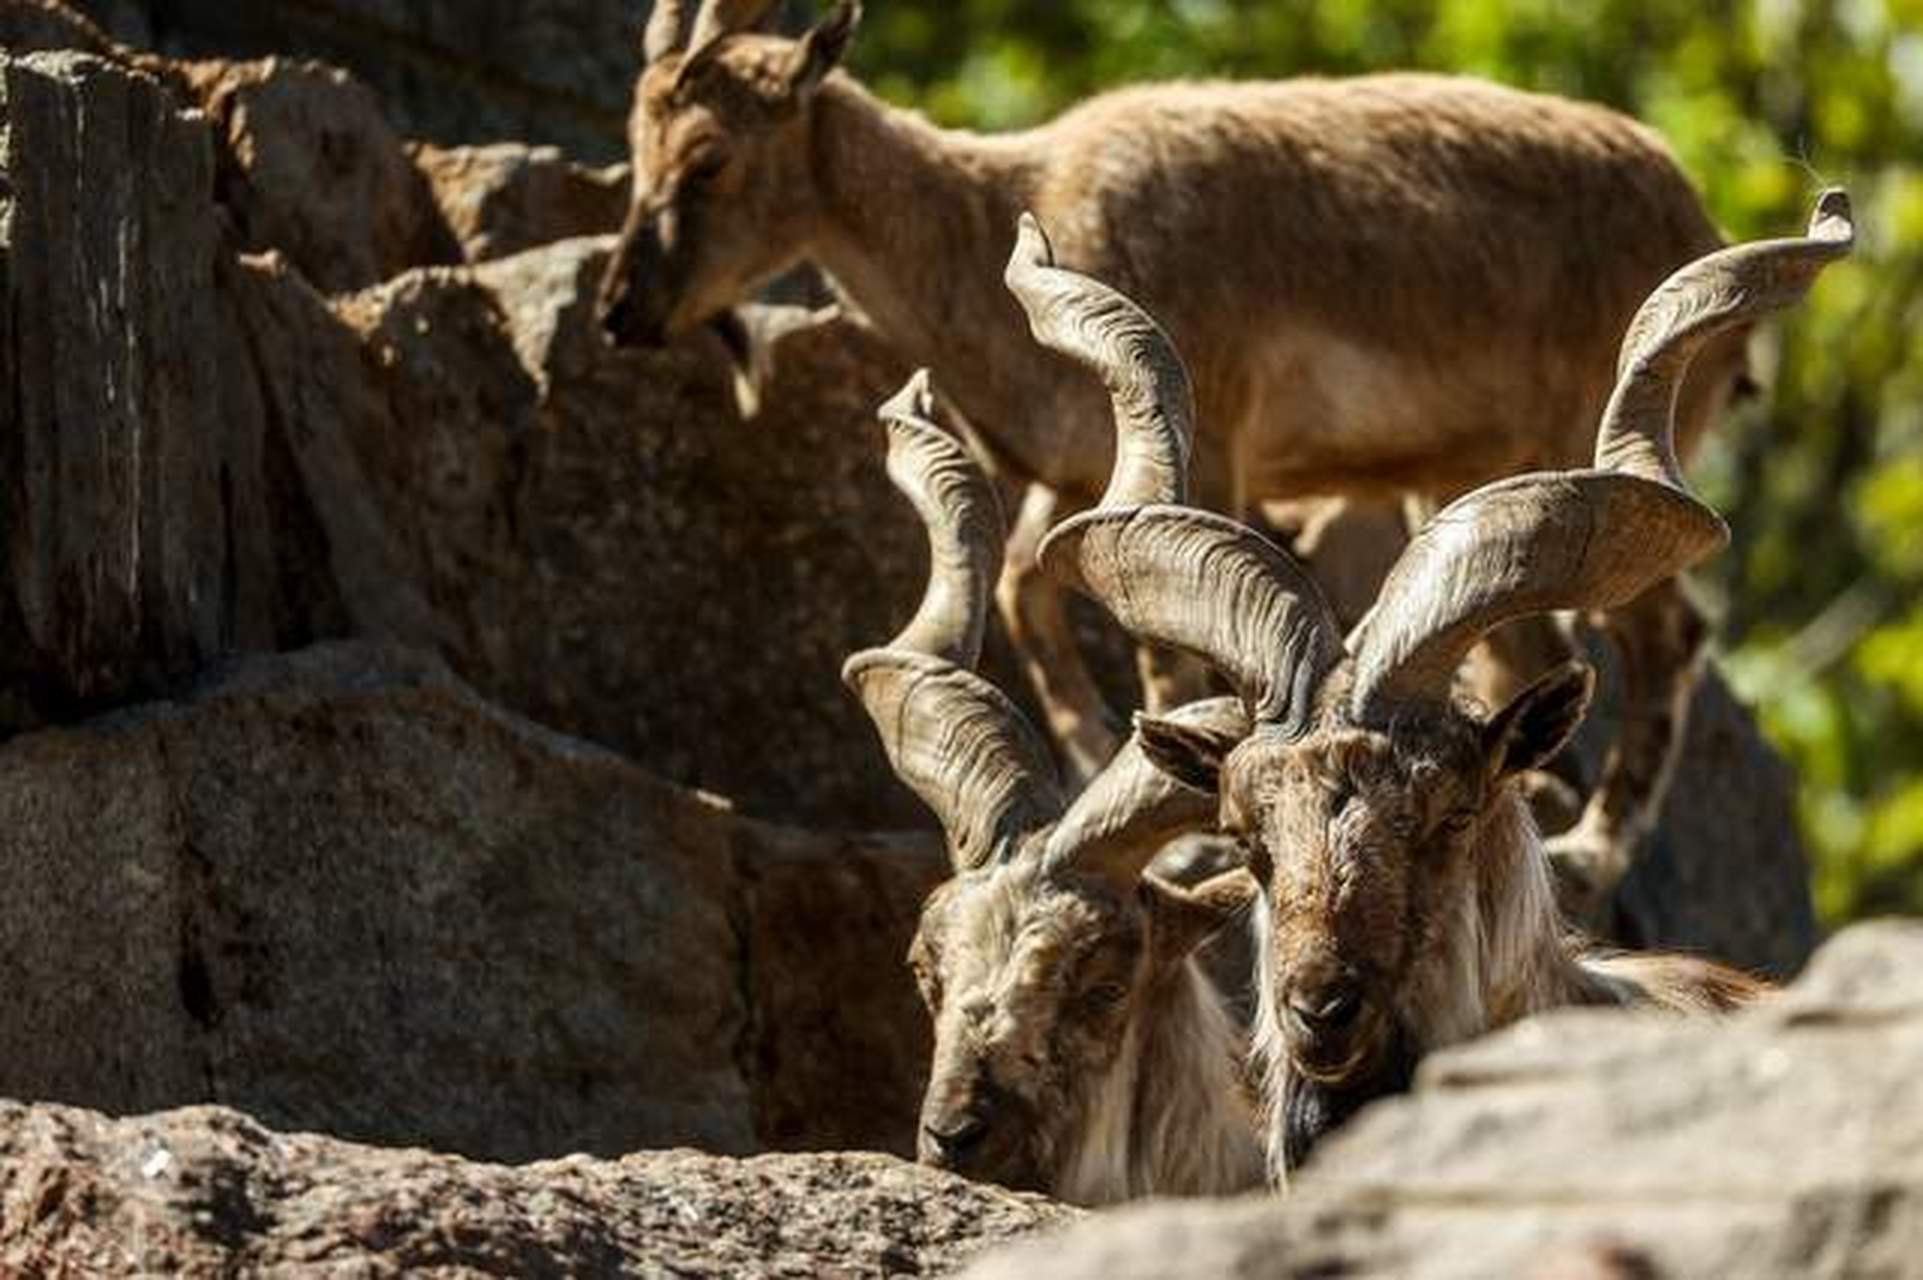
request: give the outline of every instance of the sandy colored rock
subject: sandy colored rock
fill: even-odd
[[[75,1108],[0,1103],[0,1270],[34,1274],[612,1275],[619,1274],[775,1277],[918,1275],[946,1272],[991,1242],[1074,1216],[1074,1210],[872,1154],[774,1155],[742,1161],[683,1150],[640,1153],[612,1161],[578,1157],[516,1167],[475,1163],[418,1150],[385,1150],[312,1135],[275,1133],[235,1110],[203,1107],[119,1120]]]
[[[1721,1025],[1589,1010],[1536,1019],[1425,1063],[1412,1096],[1375,1105],[1317,1153],[1289,1199],[1152,1207],[1105,1215],[1064,1236],[1015,1247],[968,1272],[981,1280],[1041,1274],[1118,1280],[1174,1274],[1196,1277],[1329,1276],[1456,1280],[1492,1276],[1656,1276],[1665,1279],[1912,1275],[1923,1247],[1923,1118],[1913,1084],[1923,1066],[1923,927],[1911,922],[1855,926],[1828,944],[1786,996]]]
[[[421,143],[409,148],[412,159],[429,180],[443,216],[460,242],[468,262],[492,260],[563,239],[617,232],[626,212],[629,179],[626,165],[591,168],[568,161],[557,148],[500,143],[482,146],[443,148]]]

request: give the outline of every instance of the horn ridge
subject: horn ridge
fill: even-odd
[[[686,0],[654,0],[644,29],[643,40],[643,55],[646,62],[652,64],[681,48],[688,20]]]
[[[971,870],[1012,857],[1029,835],[1056,820],[1064,808],[1051,756],[1025,716],[999,689],[975,674],[935,655],[884,648],[858,652],[844,663],[843,681],[858,695],[873,722],[896,774],[935,815],[946,833],[951,859],[959,872]]]
[[[1847,192],[1832,187],[1819,195],[1805,236],[1765,240],[1730,246],[1680,267],[1652,292],[1632,318],[1621,347],[1617,382],[1598,429],[1594,467],[1638,476],[1687,489],[1673,445],[1674,408],[1688,367],[1706,343],[1721,334],[1801,300],[1825,266],[1852,251],[1855,225]]]
[[[909,500],[924,524],[929,550],[929,574],[923,597],[914,617],[887,647],[937,655],[963,668],[978,662],[986,626],[989,596],[1000,574],[1006,527],[997,494],[962,442],[933,423],[934,401],[927,369],[920,369],[877,411],[888,435],[887,472],[895,487]]]
[[[1305,567],[1245,525],[1216,514],[1182,506],[1157,505],[1086,511],[1051,530],[1038,549],[1038,564],[1054,578],[1098,600],[1136,638],[1186,651],[1212,664],[1234,686],[1256,724],[1276,727],[1291,738],[1305,732],[1313,719],[1316,690],[1343,653],[1333,614]]]
[[[1110,394],[1117,434],[1117,456],[1103,506],[1185,500],[1193,427],[1193,395],[1187,371],[1166,332],[1138,304],[1103,282],[1056,265],[1052,246],[1037,217],[1025,211],[1018,221],[1017,238],[1004,275],[1005,285],[1025,309],[1034,339],[1096,373]]]

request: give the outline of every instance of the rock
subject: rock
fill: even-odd
[[[73,49],[105,56],[113,55],[115,44],[102,29],[86,17],[56,0],[0,0],[0,46],[16,54],[38,51]]]
[[[1692,701],[1682,753],[1652,841],[1617,891],[1612,938],[1630,946],[1701,951],[1773,979],[1785,979],[1801,971],[1819,938],[1809,886],[1811,874],[1794,806],[1798,783],[1794,773],[1764,739],[1750,711],[1739,703],[1713,666],[1707,669]],[[1592,768],[1599,768],[1606,743],[1592,736],[1584,744]]]
[[[179,77],[213,121],[224,145],[217,193],[247,248],[280,250],[319,290],[330,293],[359,289],[384,281],[413,266],[455,263],[462,257],[424,175],[413,165],[370,89],[345,71],[318,63],[271,58],[254,62],[203,62],[179,67]]]
[[[18,728],[143,695],[195,671],[220,652],[299,643],[338,624],[339,607],[325,574],[315,574],[312,514],[283,441],[264,420],[243,334],[226,303],[234,277],[231,247],[212,201],[214,151],[205,122],[144,73],[78,52],[0,55],[0,171],[9,209],[0,227],[0,368],[11,410],[0,438],[0,464],[16,495],[0,512],[7,567],[0,581],[0,727]]]
[[[1430,1280],[1493,1276],[1781,1277],[1912,1274],[1923,1240],[1923,1115],[1913,1084],[1923,1070],[1923,924],[1857,925],[1829,943],[1787,995],[1722,1023],[1575,1010],[1533,1020],[1425,1063],[1412,1096],[1374,1105],[1321,1149],[1287,1199],[1154,1207],[1104,1215],[1059,1237],[1015,1247],[970,1270],[979,1280],[1040,1274],[1120,1280],[1177,1273],[1193,1277],[1384,1275]]]
[[[134,25],[143,13],[159,52],[178,57],[263,57],[276,54],[318,58],[353,71],[381,95],[395,124],[405,136],[451,145],[512,139],[556,145],[598,164],[624,159],[623,127],[637,65],[647,5],[606,0],[252,0],[80,0],[77,7],[97,17]]]
[[[654,778],[619,758],[490,708],[431,659],[350,643],[242,662],[185,697],[15,739],[0,748],[0,826],[13,893],[0,900],[0,948],[9,994],[0,1005],[0,1096],[53,1099],[126,1113],[197,1101],[237,1105],[275,1125],[504,1159],[682,1144],[746,1153],[771,1141],[910,1149],[927,1033],[902,959],[916,902],[944,870],[933,838],[851,840],[765,826]]]
[[[734,412],[727,362],[718,345],[654,353],[609,352],[592,326],[590,296],[608,245],[604,239],[564,241],[469,270],[415,272],[334,305],[366,353],[360,376],[372,403],[348,415],[361,464],[445,625],[449,662],[487,695],[544,723],[626,752],[668,779],[727,795],[756,816],[850,828],[928,823],[924,811],[894,779],[863,715],[838,678],[846,654],[892,634],[913,609],[925,579],[923,532],[885,477],[874,409],[906,373],[870,336],[844,322],[786,336],[764,415],[746,423]],[[317,387],[301,400],[329,418],[341,416],[322,396],[343,377],[306,360]]]
[[[1069,1208],[877,1155],[766,1156],[742,1161],[684,1150],[641,1153],[615,1161],[577,1157],[517,1167],[475,1163],[422,1151],[384,1150],[312,1135],[273,1133],[241,1113],[209,1106],[119,1120],[75,1108],[0,1103],[0,1269],[19,1274],[150,1275],[154,1274],[723,1275],[735,1277],[876,1276],[946,1272],[989,1243],[1075,1216]]]
[[[445,220],[459,240],[469,263],[491,260],[564,239],[616,233],[626,213],[629,177],[626,164],[594,169],[567,161],[556,148],[503,143],[484,146],[444,148],[418,143],[409,150],[415,165],[427,176]]]
[[[852,834],[839,849],[831,836],[762,827],[755,857],[737,860],[749,961],[744,979],[751,1016],[751,1050],[745,1068],[754,1085],[756,1135],[764,1149],[879,1148],[912,1156],[933,1033],[905,960],[927,893],[949,873],[939,840]]]

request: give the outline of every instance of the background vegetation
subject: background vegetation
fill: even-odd
[[[1701,594],[1722,617],[1723,665],[1802,776],[1801,813],[1817,867],[1818,906],[1829,922],[1886,910],[1923,911],[1923,505],[1923,0],[996,0],[888,0],[870,5],[856,65],[879,90],[953,124],[1005,129],[1038,121],[1089,92],[1126,81],[1181,76],[1271,77],[1412,67],[1451,70],[1610,103],[1662,129],[1732,237],[1777,235],[1800,226],[1818,186],[1844,182],[1856,200],[1862,243],[1857,259],[1827,272],[1810,303],[1777,329],[1760,373],[1771,392],[1734,418],[1696,466],[1696,480],[1730,518],[1737,544],[1700,578]]]

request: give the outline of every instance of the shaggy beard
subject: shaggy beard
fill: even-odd
[[[1288,1073],[1282,1101],[1284,1128],[1284,1166],[1291,1171],[1301,1168],[1318,1141],[1368,1103],[1382,1097],[1408,1090],[1418,1058],[1407,1035],[1398,1029],[1395,1040],[1373,1073],[1364,1079],[1332,1085],[1317,1082],[1297,1072]]]

